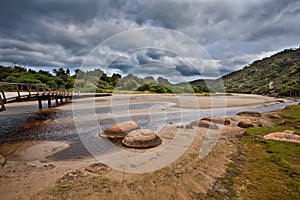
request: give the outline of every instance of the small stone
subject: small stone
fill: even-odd
[[[6,160],[4,156],[0,155],[0,166],[4,166],[6,164]]]
[[[197,120],[195,121],[190,123],[191,126],[194,126],[207,128],[216,130],[219,129],[217,125],[214,123],[210,121],[204,120]]]
[[[283,103],[286,101],[283,99],[276,99],[276,102]]]
[[[185,127],[185,129],[193,129],[193,126],[191,124],[187,124]]]
[[[285,125],[287,123],[286,120],[283,120],[279,122],[279,125]]]
[[[85,170],[90,172],[98,174],[104,171],[107,172],[111,171],[111,167],[108,166],[102,163],[96,163],[92,164],[85,168]]]
[[[254,126],[251,120],[247,119],[244,119],[240,120],[237,126],[242,127],[240,128],[245,128],[254,127]]]
[[[206,117],[201,119],[204,120],[210,121],[214,123],[219,124],[229,125],[231,123],[229,119],[224,117],[213,116],[209,116],[211,117]]]
[[[245,110],[247,111],[242,111],[237,113],[237,115],[241,116],[252,117],[261,117],[261,114],[259,112],[252,110]]]
[[[162,142],[162,141],[159,136],[156,135],[153,131],[146,129],[137,129],[139,130],[134,130],[126,135],[122,141],[122,144],[128,147],[135,148],[148,148],[155,147],[161,144]]]
[[[86,177],[87,175],[88,174],[81,172],[83,171],[76,170],[75,171],[69,172],[62,177],[62,178],[58,180],[59,183],[64,184],[68,184],[70,182],[79,178]]]
[[[126,121],[112,126],[106,129],[101,133],[100,132],[100,136],[105,137],[111,139],[121,139],[125,137],[128,133],[134,130],[139,129],[139,125],[133,121]]]
[[[283,118],[279,115],[275,113],[276,114],[269,114],[268,117],[272,119],[279,119]]]
[[[52,169],[55,168],[55,165],[51,164],[47,165],[44,165],[44,168],[48,169]]]

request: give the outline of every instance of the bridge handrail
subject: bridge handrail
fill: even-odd
[[[33,83],[16,83],[4,82],[0,82],[0,87],[7,86],[32,86],[30,87],[34,86],[35,88],[39,88],[40,86],[43,90],[47,91],[51,91],[55,90],[60,91],[67,91],[69,92],[74,89],[70,88],[71,89],[60,88],[52,87],[42,83],[35,84]],[[28,91],[28,89],[26,90],[20,89],[23,91]],[[36,87],[37,86],[39,87]]]

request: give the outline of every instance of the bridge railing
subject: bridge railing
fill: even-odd
[[[0,82],[0,105],[3,104],[7,103],[24,99],[28,99],[40,96],[44,96],[48,95],[55,96],[61,96],[65,97],[66,96],[70,97],[71,96],[77,95],[80,93],[76,93],[71,89],[66,89],[52,88],[48,86],[46,84],[42,84],[20,83],[16,83]]]

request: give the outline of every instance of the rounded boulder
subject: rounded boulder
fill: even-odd
[[[148,148],[155,147],[161,144],[162,142],[162,141],[159,136],[156,135],[153,131],[146,129],[136,129],[138,130],[134,130],[127,134],[122,141],[122,144],[125,146],[133,148]]]
[[[132,121],[126,121],[112,126],[106,129],[101,133],[100,132],[100,136],[105,137],[111,139],[121,139],[125,137],[128,133],[134,130],[139,129],[139,125],[136,122]]]
[[[242,119],[242,121],[241,119],[237,125],[238,126],[242,128],[245,128],[254,127],[254,126],[251,120],[247,119]]]

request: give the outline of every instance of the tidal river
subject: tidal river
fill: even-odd
[[[296,100],[285,100],[281,103],[272,97],[268,97],[255,95],[247,95],[219,96],[208,97],[165,95],[114,95],[110,97],[102,97],[72,100],[73,102],[61,106],[48,109],[45,104],[43,109],[38,110],[37,101],[7,104],[7,111],[0,112],[0,144],[24,141],[40,140],[63,141],[70,143],[70,147],[54,155],[55,159],[80,158],[89,154],[82,144],[78,132],[82,124],[87,123],[88,127],[84,125],[85,131],[92,133],[93,137],[98,137],[98,132],[93,132],[95,130],[103,130],[113,124],[124,121],[131,120],[136,121],[143,128],[147,128],[159,132],[162,127],[173,125],[186,124],[194,120],[213,115],[216,116],[233,116],[238,112],[243,110],[250,109],[263,112],[285,108],[285,106],[298,103]],[[98,129],[94,129],[97,125]]]

